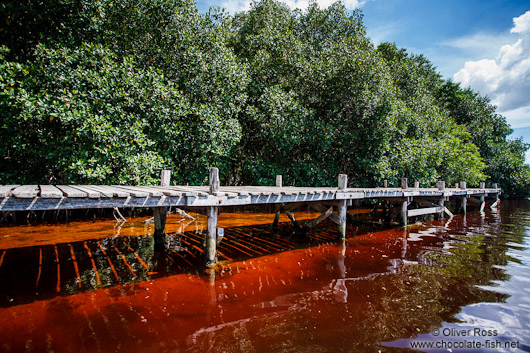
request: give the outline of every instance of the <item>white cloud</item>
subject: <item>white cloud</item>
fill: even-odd
[[[241,11],[246,11],[250,9],[251,0],[225,0],[221,2],[220,7],[225,8],[229,12],[233,13]],[[307,8],[310,4],[310,0],[280,0],[292,9],[298,8],[303,10]],[[363,5],[364,0],[344,0],[342,1],[346,8],[350,9],[354,9],[359,7]],[[337,0],[317,0],[316,3],[322,8],[326,8],[333,4]]]
[[[496,57],[473,61],[467,61],[463,67],[452,77],[456,82],[460,82],[464,87],[468,86],[490,97],[493,103],[498,106],[498,111],[507,117],[509,123],[514,127],[530,126],[530,10],[514,19],[514,25],[510,32],[516,37],[514,42],[498,46]],[[490,44],[484,43],[475,43],[477,47],[491,48]],[[463,40],[462,45],[474,45]]]

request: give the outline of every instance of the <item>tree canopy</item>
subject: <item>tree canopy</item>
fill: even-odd
[[[429,185],[441,179],[449,183],[464,181],[476,186],[481,181],[500,184],[507,196],[526,197],[530,194],[530,167],[524,164],[524,155],[529,146],[518,140],[508,140],[511,128],[486,97],[443,78],[429,60],[385,42],[376,47],[366,35],[361,11],[348,12],[340,1],[323,10],[314,2],[305,11],[293,10],[275,0],[254,1],[249,11],[230,16],[218,8],[201,15],[192,0],[60,0],[34,1],[7,1],[0,4],[1,27],[0,32],[0,183],[85,183],[156,184],[160,168],[171,169],[176,183],[204,184],[208,166],[219,166],[223,181],[232,184],[271,184],[276,173],[284,175],[285,184],[308,185],[335,185],[337,173],[347,173],[353,186],[379,186],[385,178],[396,183],[401,176]]]

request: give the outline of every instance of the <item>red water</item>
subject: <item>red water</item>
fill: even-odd
[[[325,223],[306,238],[292,233],[289,223],[274,231],[268,224],[256,225],[250,220],[271,219],[270,215],[252,215],[232,229],[226,224],[227,238],[222,241],[235,247],[247,245],[252,256],[231,251],[232,261],[226,261],[214,271],[206,273],[183,248],[200,259],[199,242],[195,247],[172,243],[176,236],[192,245],[193,234],[201,234],[200,230],[188,230],[170,237],[162,258],[171,259],[160,265],[160,253],[153,252],[149,234],[139,234],[104,238],[101,232],[114,230],[109,223],[90,224],[91,229],[102,228],[93,238],[69,232],[58,238],[69,243],[51,244],[49,239],[44,242],[0,251],[0,294],[4,297],[0,311],[0,351],[9,352],[357,352],[403,351],[392,346],[411,348],[406,340],[427,335],[432,339],[431,330],[456,322],[456,315],[475,303],[506,303],[509,294],[482,287],[497,281],[511,283],[504,269],[498,268],[509,263],[513,244],[522,244],[527,237],[524,226],[516,236],[504,237],[499,213],[457,216],[448,223],[436,222],[411,227],[366,233],[360,228],[348,227],[348,238],[344,245],[335,243],[336,231],[334,224]],[[507,338],[524,342],[524,328],[512,326],[504,333]],[[524,217],[510,223],[530,222],[530,213],[527,209]],[[11,242],[17,243],[16,232],[9,228]],[[528,326],[526,313],[518,320]]]

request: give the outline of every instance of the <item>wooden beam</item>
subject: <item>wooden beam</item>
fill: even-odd
[[[308,205],[316,211],[321,213],[325,213],[327,209],[327,208],[319,203],[312,202]],[[336,224],[340,224],[340,221],[338,216],[334,214],[332,214],[328,217]]]
[[[310,229],[314,227],[327,218],[331,215],[333,214],[333,207],[329,207],[327,211],[324,213],[323,213],[314,220],[309,223],[309,224],[305,226],[305,228]]]
[[[288,217],[294,225],[297,231],[303,230],[299,223],[295,218],[293,214],[288,210],[285,210],[284,212]]]
[[[434,207],[422,208],[416,209],[412,209],[408,210],[407,215],[408,213],[408,217],[412,217],[430,214],[434,214],[438,213],[443,212],[443,208],[438,206]]]
[[[449,217],[453,217],[454,216],[453,213],[448,210],[447,207],[444,207],[444,211],[446,215],[447,214]]]

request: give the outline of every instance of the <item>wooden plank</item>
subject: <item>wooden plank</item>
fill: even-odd
[[[221,191],[229,192],[231,193],[235,193],[237,197],[238,196],[249,196],[250,194],[251,193],[247,192],[240,188],[234,187],[221,187]],[[229,196],[228,194],[227,196]]]
[[[88,194],[88,198],[94,198],[94,199],[102,197],[100,192],[86,186],[80,185],[74,185],[70,187],[72,187]]]
[[[416,209],[410,209],[406,212],[408,217],[412,217],[430,214],[435,214],[443,211],[445,210],[441,207],[437,206],[438,207],[432,207]]]
[[[22,185],[17,187],[10,192],[10,196],[13,196],[19,198],[34,198],[38,196],[39,192],[40,191],[38,186],[36,185]]]
[[[110,197],[126,198],[131,196],[131,193],[125,190],[118,188],[114,186],[100,185],[89,185],[96,190],[101,190],[102,193],[111,195]]]
[[[58,188],[63,192],[64,196],[68,197],[77,198],[83,198],[88,197],[87,193],[75,188],[71,186],[63,185],[57,185],[57,189]]]
[[[149,191],[143,188],[139,187],[129,186],[115,185],[114,187],[125,191],[129,193],[130,193],[131,196],[136,197],[147,197],[151,196]],[[163,195],[158,195],[161,196]]]
[[[59,198],[63,197],[63,193],[62,190],[61,190],[56,187],[52,185],[41,185],[39,186],[40,190],[40,197],[45,198]]]
[[[454,215],[446,208],[448,207],[444,207],[444,211],[449,217],[453,217]]]
[[[4,198],[11,194],[9,192],[20,185],[0,185],[0,198]]]
[[[185,196],[207,196],[209,192],[201,190],[197,188],[190,187],[184,186],[166,186],[168,187],[164,187],[164,189],[169,189],[182,192]]]

